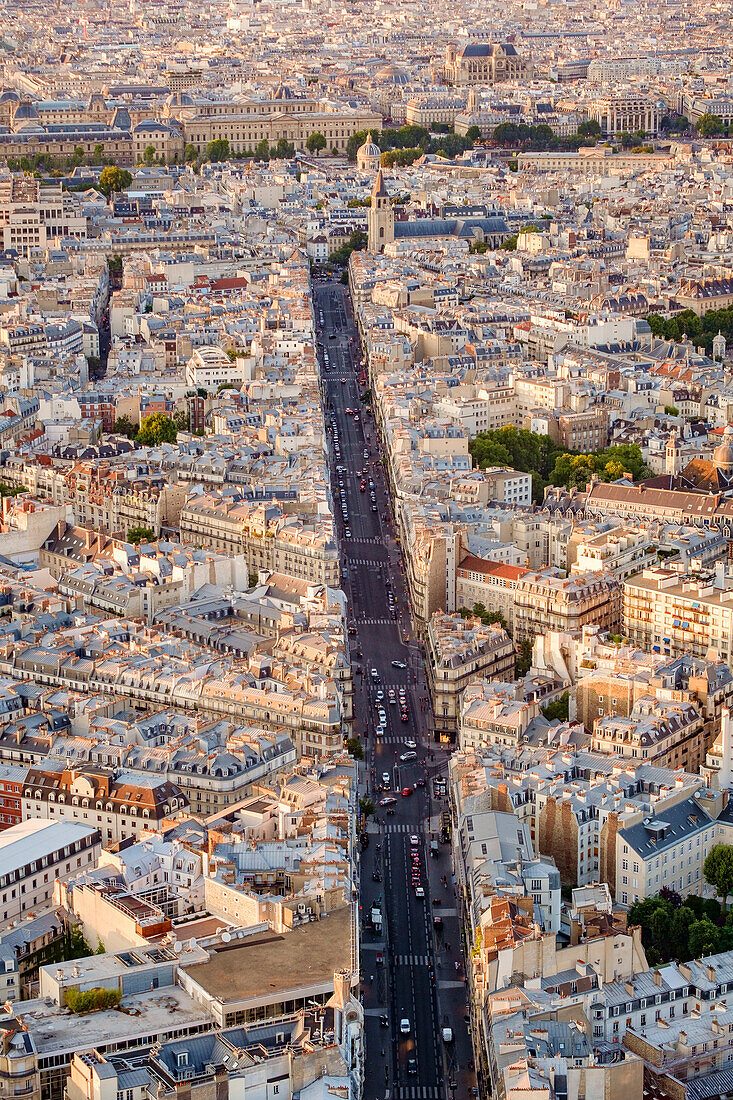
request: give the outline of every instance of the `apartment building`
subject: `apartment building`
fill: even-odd
[[[337,587],[340,581],[339,557],[331,522],[308,525],[292,514],[286,514],[274,503],[252,504],[235,491],[229,494],[215,493],[190,496],[181,509],[180,530],[182,540],[226,553],[244,554],[250,572],[265,571],[284,574],[312,583]]]
[[[460,700],[459,711],[458,742],[462,751],[475,751],[489,745],[517,746],[529,742],[531,738],[531,727],[540,714],[539,702],[528,702],[514,697],[513,689],[500,687],[495,683],[475,680],[466,687]]]
[[[730,843],[733,838],[733,825],[727,791],[712,792],[701,787],[694,795],[671,806],[664,806],[659,813],[652,815],[637,814],[635,819],[625,822],[616,835],[616,865],[615,898],[623,905],[630,905],[635,901],[658,893],[663,886],[682,895],[704,893],[703,863],[712,846],[718,843]]]
[[[101,849],[100,832],[93,824],[76,821],[49,820],[45,815],[39,820],[26,820],[5,830],[0,833],[0,930],[4,930],[23,918],[27,912],[50,906],[53,895],[54,882],[96,867]]]
[[[701,710],[695,701],[659,701],[652,695],[642,695],[635,702],[628,717],[611,714],[594,719],[591,743],[592,750],[617,756],[645,760],[666,768],[680,767],[689,772],[697,772],[704,761],[706,749],[705,724]]]
[[[688,654],[703,658],[713,648],[721,660],[728,661],[733,655],[733,589],[729,588],[724,569],[717,565],[715,573],[701,576],[687,575],[671,568],[659,567],[646,569],[625,581],[623,588],[623,630],[639,648],[673,657]]]
[[[516,641],[533,638],[548,631],[580,631],[585,624],[596,624],[603,630],[618,632],[621,624],[621,588],[617,580],[604,572],[589,571],[572,573],[568,578],[561,569],[554,568],[527,574],[518,581],[515,594],[514,636]]]
[[[66,767],[60,761],[54,769],[49,763],[44,767],[40,765],[29,767],[24,784],[22,804],[24,819],[49,819],[56,821],[85,823],[97,830],[106,845],[137,837],[143,829],[158,830],[166,818],[188,809],[188,802],[184,794],[166,779],[155,775],[149,777],[107,768],[88,766],[77,768]]]
[[[620,582],[657,561],[658,540],[647,527],[633,528],[621,524],[616,526],[607,524],[599,530],[598,525],[587,524],[575,526],[568,542],[568,566],[579,572],[590,571],[604,571]]]
[[[530,506],[532,499],[532,473],[525,473],[508,468],[496,467],[488,467],[483,472],[486,480],[488,492],[488,499],[516,506]]]
[[[469,683],[477,678],[500,681],[512,679],[514,670],[514,648],[511,639],[505,630],[498,626],[484,626],[479,619],[436,613],[431,618],[427,629],[426,648],[428,682],[432,700],[436,739],[453,743],[456,738],[460,698],[462,693]]]
[[[499,612],[512,630],[514,626],[515,592],[519,581],[529,571],[521,567],[481,558],[467,552],[461,559],[456,569],[456,607],[470,609],[476,604],[482,604],[489,613]]]

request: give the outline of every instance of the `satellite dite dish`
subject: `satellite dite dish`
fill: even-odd
[[[191,937],[190,942],[190,946],[192,950],[196,948],[197,946],[197,941],[196,937]]]
[[[221,938],[224,943],[229,943],[231,940],[231,935],[228,931],[224,931]]]
[[[176,954],[180,954],[182,950],[182,945],[180,941],[176,941],[173,945],[173,949]]]

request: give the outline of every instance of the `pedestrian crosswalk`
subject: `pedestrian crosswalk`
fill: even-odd
[[[392,962],[392,966],[407,966],[411,967],[416,966],[423,967],[427,967],[431,958],[427,955],[409,954],[393,955]]]
[[[396,619],[388,618],[362,618],[357,616],[355,620],[357,624],[362,625],[366,624],[371,625],[392,625],[397,627],[398,623]]]
[[[443,1095],[443,1090],[437,1086],[431,1086],[414,1085],[410,1086],[398,1086],[395,1090],[395,1094],[396,1100],[440,1100]]]
[[[385,823],[383,827],[384,832],[410,834],[415,832],[415,826],[403,823]]]

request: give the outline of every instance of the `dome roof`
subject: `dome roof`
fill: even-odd
[[[404,85],[409,83],[409,78],[406,72],[393,63],[389,63],[378,70],[375,75],[375,79],[381,83],[389,83],[393,84]]]
[[[38,119],[38,113],[34,105],[30,102],[21,102],[15,112],[14,117],[15,122],[25,119]]]
[[[191,96],[184,92],[176,92],[169,95],[166,100],[166,105],[170,107],[188,106],[193,105],[193,100]]]
[[[381,151],[378,145],[370,139],[369,139],[357,150],[357,157],[372,157],[381,158]]]
[[[0,103],[11,102],[20,102],[20,97],[18,92],[12,89],[5,89],[0,95]]]
[[[714,450],[713,459],[714,465],[718,468],[733,471],[733,425],[727,424],[723,433],[723,442]]]

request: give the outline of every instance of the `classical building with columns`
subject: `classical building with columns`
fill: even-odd
[[[651,98],[645,95],[621,95],[619,96],[606,96],[595,100],[588,105],[589,117],[599,123],[604,134],[609,136],[625,132],[633,133],[642,130],[651,135],[658,133],[659,113],[657,105]]]

